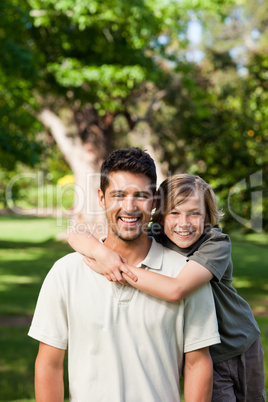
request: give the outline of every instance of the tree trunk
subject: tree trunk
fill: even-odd
[[[75,189],[74,204],[71,216],[76,223],[87,222],[91,224],[98,222],[105,222],[104,214],[98,203],[97,190],[99,186],[100,173],[99,173],[101,164],[105,155],[106,145],[102,143],[93,144],[87,139],[84,143],[81,138],[81,132],[77,135],[72,136],[68,133],[68,129],[61,119],[50,110],[44,109],[39,116],[42,123],[49,128],[51,133],[62,152],[66,160],[73,172],[75,179]]]
[[[151,131],[149,123],[145,122],[141,122],[136,125],[133,130],[128,133],[128,140],[131,146],[138,146],[147,152],[151,156],[155,163],[157,176],[157,188],[166,177],[167,177],[168,173],[168,165],[164,163],[161,164],[159,161],[160,157],[159,152],[152,144],[153,135]]]
[[[97,191],[100,183],[100,168],[104,159],[112,149],[113,131],[113,121],[115,116],[108,112],[104,117],[100,118],[92,106],[89,104],[82,109],[73,109],[72,121],[64,124],[63,120],[49,109],[44,109],[39,116],[41,122],[50,129],[51,133],[61,150],[75,177],[75,193],[73,209],[70,214],[72,218],[72,224],[76,226],[85,222],[93,226],[97,224],[99,230],[103,232],[105,225],[105,215],[98,203]],[[159,157],[156,150],[151,144],[152,135],[149,124],[146,121],[137,125],[133,124],[133,128],[128,135],[130,142],[134,146],[139,146],[148,152],[154,160],[156,165],[158,181],[157,186],[161,183],[166,176],[167,171],[163,171],[162,167],[158,161]],[[76,132],[72,134],[67,128],[75,123]]]

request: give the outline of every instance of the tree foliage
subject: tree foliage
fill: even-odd
[[[144,139],[154,147],[163,163],[168,161],[168,172],[187,171],[199,174],[211,183],[226,210],[226,203],[230,190],[236,183],[258,171],[262,171],[265,183],[267,175],[267,157],[268,117],[267,102],[268,78],[267,53],[268,41],[267,18],[267,2],[259,0],[257,8],[250,0],[189,1],[165,0],[91,0],[2,0],[0,6],[0,43],[3,56],[0,61],[0,162],[2,167],[11,170],[18,161],[33,165],[49,143],[40,134],[42,126],[38,117],[41,110],[45,108],[56,114],[66,125],[68,138],[79,138],[84,146],[100,153],[100,159],[114,146],[131,144],[131,133],[135,133],[135,141],[144,144]],[[187,37],[188,20],[196,17],[203,28],[202,59],[199,63],[189,62]],[[236,205],[243,205],[245,214],[250,213],[250,193],[242,194]]]
[[[0,18],[1,22],[0,35],[1,58],[0,67],[0,154],[1,166],[7,169],[12,169],[18,160],[28,164],[33,165],[37,160],[42,148],[41,144],[37,141],[36,134],[41,127],[41,125],[29,110],[36,108],[36,100],[33,93],[34,84],[38,73],[33,53],[30,46],[31,36],[27,25],[28,11],[23,9],[17,1],[11,2],[2,1],[0,5]]]
[[[267,178],[268,108],[267,97],[268,81],[267,42],[263,38],[267,35],[263,17],[267,6],[264,2],[261,13],[248,14],[248,4],[230,9],[228,18],[215,24],[211,27],[206,18],[203,26],[209,27],[210,41],[203,43],[204,59],[198,64],[193,64],[192,68],[180,66],[176,69],[177,75],[173,75],[168,94],[169,107],[163,105],[162,113],[158,112],[152,122],[156,126],[155,130],[162,133],[161,137],[165,142],[163,160],[169,160],[169,166],[172,173],[179,170],[199,174],[211,183],[220,199],[220,203],[226,213],[225,220],[233,221],[234,212],[246,219],[249,230],[254,224],[254,217],[261,214],[261,208],[259,204],[254,212],[253,197],[255,191],[261,191],[263,198],[262,202],[263,206],[264,227],[267,227]],[[248,188],[240,192],[238,197],[232,195],[237,185],[245,179]],[[258,172],[263,179],[255,188],[251,181]],[[259,32],[258,40],[252,41],[257,32]]]

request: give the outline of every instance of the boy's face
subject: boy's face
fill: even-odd
[[[179,205],[175,206],[165,217],[164,228],[165,233],[171,241],[177,245],[182,248],[186,248],[192,245],[199,239],[202,234],[204,230],[204,225],[206,213],[205,208],[203,195],[198,191],[194,191],[188,199],[184,202]]]
[[[147,236],[147,229],[151,216],[151,212],[154,205],[154,200],[153,193],[150,187],[151,184],[149,178],[142,174],[135,174],[123,171],[109,173],[109,184],[105,191],[105,194],[99,189],[99,201],[101,206],[105,208],[108,225],[108,234],[111,236],[115,236],[126,241],[132,241],[142,236]]]

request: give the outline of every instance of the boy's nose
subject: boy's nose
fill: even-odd
[[[189,226],[189,220],[187,215],[183,214],[181,214],[179,218],[179,225],[183,227],[184,226]]]

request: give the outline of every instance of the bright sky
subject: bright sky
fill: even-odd
[[[188,25],[187,36],[189,40],[193,45],[198,44],[199,44],[202,38],[202,28],[200,22],[197,20],[193,20],[188,23]]]
[[[187,37],[190,42],[190,46],[191,48],[192,49],[187,52],[186,56],[189,61],[200,62],[204,56],[203,52],[199,49],[199,46],[198,46],[202,39],[202,27],[199,21],[197,20],[191,20],[188,24]]]

